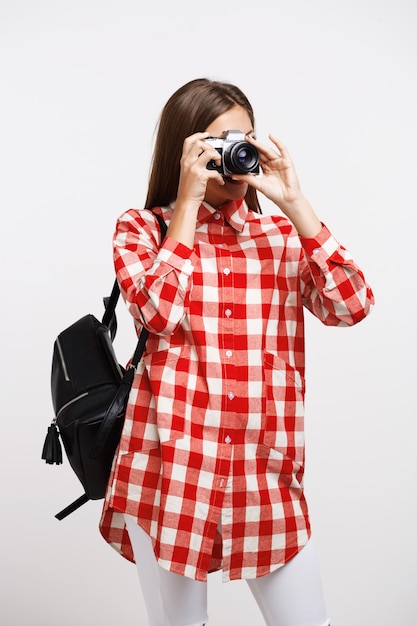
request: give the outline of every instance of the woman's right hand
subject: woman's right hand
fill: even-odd
[[[182,155],[180,163],[180,175],[176,205],[184,205],[197,210],[205,198],[207,183],[209,179],[214,179],[218,181],[219,185],[225,185],[222,176],[215,170],[208,170],[207,165],[210,161],[214,161],[220,166],[221,160],[219,152],[204,140],[209,137],[209,132],[200,132],[187,137],[184,142]]]
[[[180,174],[178,190],[175,206],[167,233],[167,235],[193,250],[197,215],[199,208],[205,197],[208,179],[217,179],[220,186],[225,184],[222,177],[216,170],[208,170],[207,165],[212,159],[220,166],[221,158],[217,150],[203,140],[210,136],[208,132],[198,132],[185,139],[180,164]]]

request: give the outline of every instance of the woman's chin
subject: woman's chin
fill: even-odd
[[[212,206],[220,206],[226,202],[239,200],[245,197],[248,186],[246,182],[232,179],[228,177],[223,177],[224,185],[219,185],[217,181],[209,181],[207,188],[205,200]]]
[[[245,181],[234,179],[228,176],[224,176],[223,179],[227,185],[230,185],[238,187],[246,184]]]

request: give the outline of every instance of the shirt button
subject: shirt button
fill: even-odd
[[[226,357],[231,357],[232,355],[232,351],[230,350],[226,350]]]
[[[230,273],[231,272],[230,268],[225,268],[223,271],[224,274],[228,276]]]
[[[219,220],[221,216],[219,212],[215,212],[217,213],[214,213],[214,218],[215,220]]]
[[[320,248],[315,248],[314,250],[313,248],[312,254],[315,255],[320,251]]]
[[[232,313],[231,309],[226,309],[225,313],[226,317],[230,317],[232,314]]]
[[[235,395],[231,390],[228,394],[228,397],[231,401],[235,396]]]
[[[231,439],[230,435],[227,435],[225,438],[225,443],[227,443],[227,444],[231,443],[232,439]]]

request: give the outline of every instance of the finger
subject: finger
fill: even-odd
[[[254,174],[241,174],[237,175],[233,174],[231,178],[235,180],[240,180],[247,183],[250,186],[259,191],[261,190],[262,182],[261,183],[262,177],[259,176]]]
[[[216,170],[209,170],[208,173],[208,178],[209,178],[216,181],[220,186],[222,186],[226,184],[224,179],[222,175]]]
[[[276,146],[280,153],[283,158],[291,160],[291,158],[288,150],[281,140],[280,140],[275,136],[271,134],[269,134],[269,138],[274,144]]]
[[[221,156],[219,152],[209,144],[202,141],[203,145],[197,158],[202,161],[206,167],[209,162],[214,161],[217,165],[221,165]]]
[[[195,150],[194,154],[197,158],[202,160],[207,165],[211,161],[215,161],[218,166],[221,162],[221,156],[217,150],[209,144],[204,141],[198,141],[195,145],[196,150]]]
[[[186,138],[183,143],[183,155],[188,155],[193,154],[198,156],[204,146],[204,139],[209,136],[209,132],[200,132],[192,135]]]
[[[205,131],[201,132],[198,132],[193,134],[188,137],[187,137],[185,141],[188,141],[193,142],[206,139],[208,136],[209,138],[209,132]]]
[[[258,151],[261,163],[266,163],[267,161],[271,161],[282,155],[277,153],[273,148],[262,143],[250,136],[246,136],[247,141],[256,147]]]
[[[210,135],[210,133],[206,131],[195,133],[184,140],[182,158],[182,162],[190,165],[196,163],[205,168],[210,161],[214,161],[218,167],[221,163],[221,156],[217,150],[209,143],[205,141]]]

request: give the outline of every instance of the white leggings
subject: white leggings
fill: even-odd
[[[268,626],[331,626],[326,612],[317,557],[311,538],[307,545],[290,561],[284,566],[268,575],[246,581]],[[166,570],[158,564],[154,554],[151,539],[137,523],[135,517],[124,515],[136,562],[142,591],[147,610],[149,626],[202,626],[207,623],[207,583],[193,580]]]

